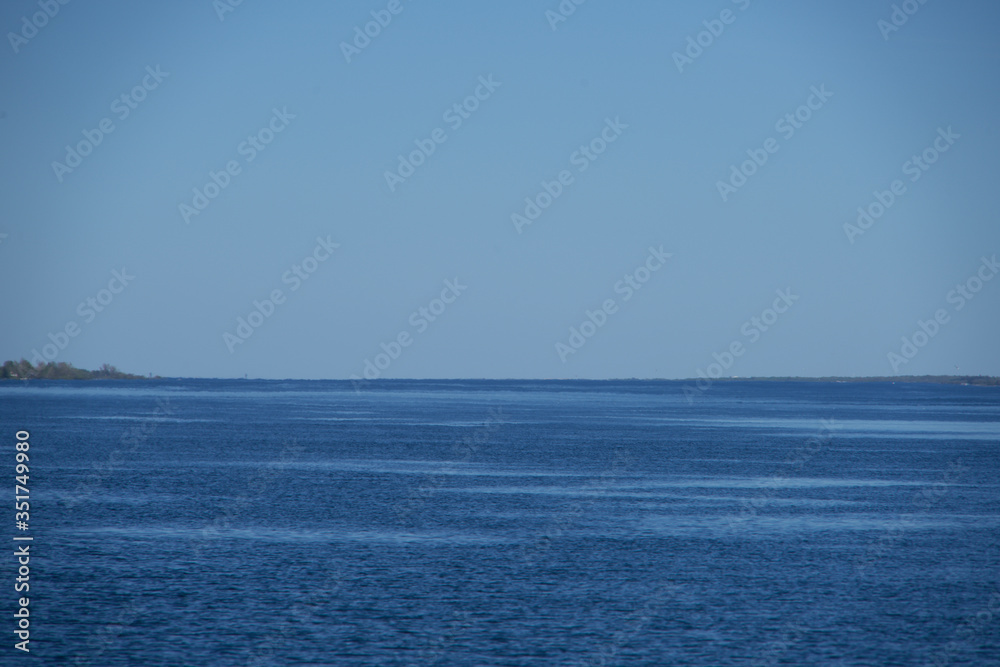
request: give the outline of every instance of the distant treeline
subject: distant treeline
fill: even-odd
[[[9,360],[5,362],[0,370],[0,380],[17,379],[64,379],[77,380],[100,379],[142,379],[143,376],[124,373],[112,365],[103,364],[100,369],[93,371],[76,368],[70,364],[64,362],[39,364],[33,366],[30,362],[23,358],[17,362]]]

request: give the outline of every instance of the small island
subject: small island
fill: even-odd
[[[76,368],[69,363],[59,362],[39,363],[33,366],[30,362],[23,358],[17,362],[9,360],[4,362],[0,372],[0,380],[27,380],[36,379],[59,380],[121,379],[148,379],[143,376],[120,372],[114,365],[103,364],[100,369],[92,371]]]

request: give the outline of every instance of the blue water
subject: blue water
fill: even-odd
[[[0,424],[11,453],[17,429],[31,432],[31,658],[47,665],[1000,665],[1000,390],[965,386],[884,384],[718,383],[688,402],[679,382],[387,382],[357,394],[347,382],[174,381],[5,383],[0,386]],[[6,621],[0,663],[16,657],[13,620]],[[14,609],[13,586],[4,585],[3,609]],[[14,581],[16,562],[6,557],[2,575]]]

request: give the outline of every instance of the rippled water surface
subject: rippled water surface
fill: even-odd
[[[0,384],[0,422],[9,443],[19,428],[31,431],[32,657],[37,664],[62,665],[1000,665],[1000,389],[959,386],[886,384],[718,383],[689,403],[679,382],[387,382],[357,394],[348,382],[166,381]],[[4,570],[13,581],[15,563],[8,557]]]

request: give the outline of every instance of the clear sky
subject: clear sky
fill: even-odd
[[[107,361],[132,372],[191,377],[320,378],[370,377],[687,378],[709,370],[729,376],[944,374],[1000,374],[1000,281],[991,260],[1000,250],[997,210],[1000,4],[989,0],[906,2],[871,1],[563,1],[511,2],[439,1],[293,2],[182,0],[168,3],[11,0],[1,6],[0,231],[0,358],[46,356],[89,369]],[[858,224],[860,206],[877,215]]]

